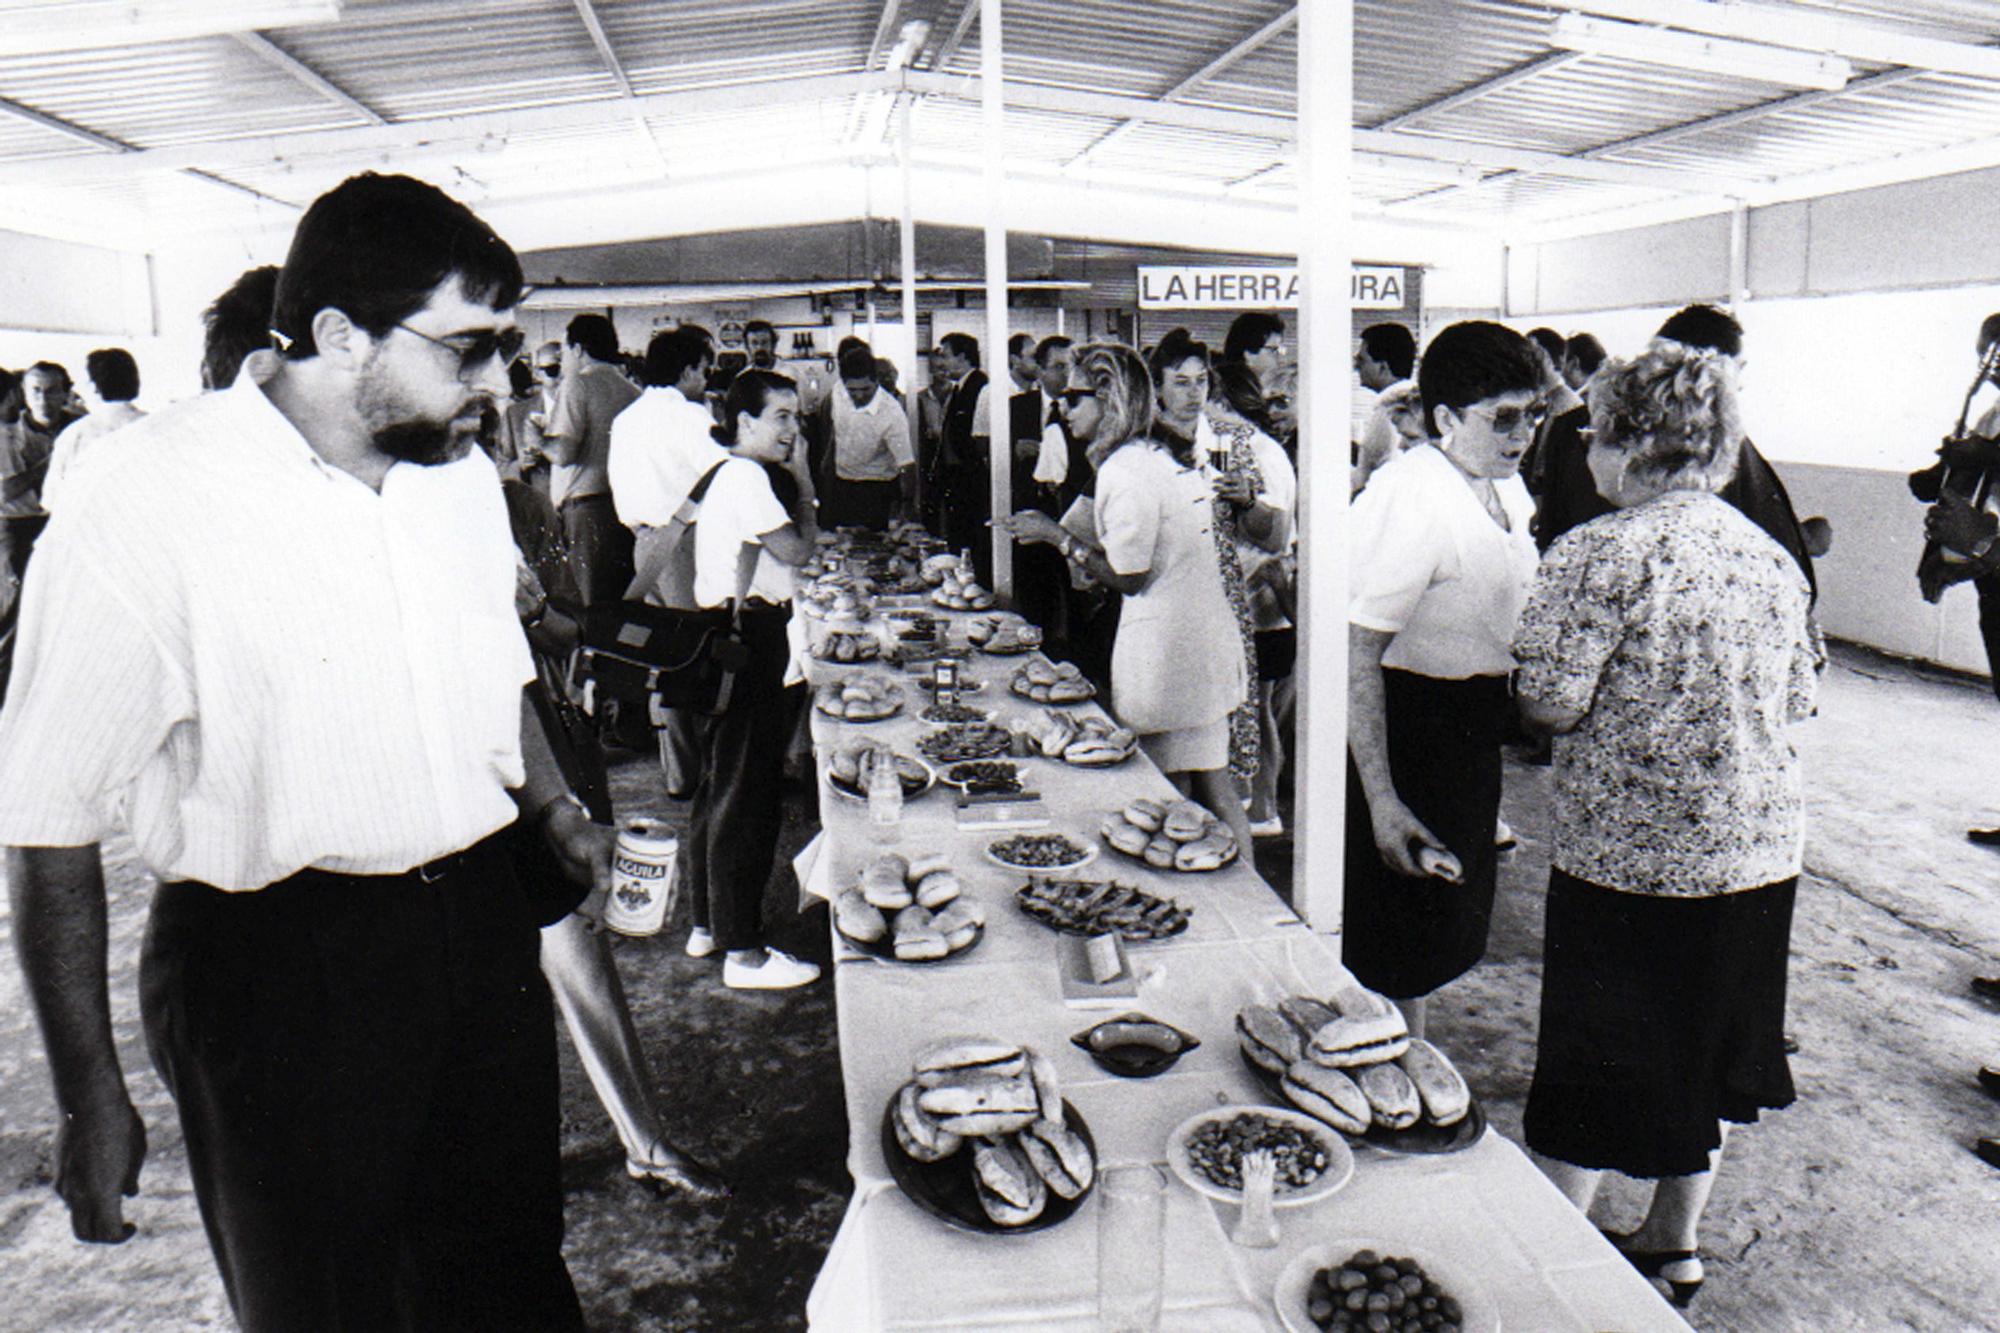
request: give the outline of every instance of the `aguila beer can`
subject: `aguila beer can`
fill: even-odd
[[[672,906],[679,838],[666,824],[641,820],[627,824],[618,834],[614,851],[611,886],[603,923],[612,930],[630,936],[647,936],[659,933]]]

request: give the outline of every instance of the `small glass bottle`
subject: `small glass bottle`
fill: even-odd
[[[891,836],[899,829],[903,807],[903,793],[893,754],[885,747],[879,747],[874,751],[867,789],[871,822],[881,836]]]

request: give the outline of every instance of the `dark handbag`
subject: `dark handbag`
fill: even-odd
[[[648,539],[647,550],[622,602],[586,609],[581,614],[579,646],[571,661],[569,682],[586,714],[596,717],[612,703],[620,714],[644,713],[655,727],[664,725],[667,708],[717,716],[725,711],[753,657],[742,632],[742,609],[754,571],[757,550],[746,547],[739,561],[736,595],[728,607],[702,609],[692,605],[692,528],[718,464],[699,480],[668,525]],[[657,606],[648,596],[682,604]]]

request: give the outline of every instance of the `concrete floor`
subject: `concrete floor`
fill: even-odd
[[[1971,1081],[1980,1060],[2000,1060],[2000,1013],[1968,996],[1971,976],[2000,973],[2000,855],[1964,843],[1968,824],[2000,821],[2000,705],[1981,687],[1843,649],[1825,679],[1821,716],[1799,734],[1813,792],[1807,868],[1795,924],[1791,1007],[1800,1103],[1733,1139],[1703,1234],[1710,1278],[1691,1315],[1703,1331],[1964,1330],[2000,1328],[2000,1174],[1969,1154],[1973,1136],[2000,1132],[2000,1108]],[[564,1126],[570,1262],[594,1327],[659,1330],[799,1328],[805,1295],[846,1202],[845,1141],[830,987],[749,999],[722,990],[714,965],[684,958],[678,928],[654,941],[622,941],[617,951],[679,1142],[725,1170],[739,1186],[736,1200],[707,1208],[654,1201],[623,1179],[621,1150],[565,1044]],[[79,1247],[49,1186],[52,1103],[17,968],[0,967],[0,1329],[192,1329],[230,1326],[192,1203],[177,1125],[138,1039],[133,973],[150,884],[122,846],[111,851],[113,1000],[117,1031],[153,1148],[132,1215],[141,1235],[121,1248]],[[1440,995],[1433,1035],[1457,1057],[1503,1133],[1516,1134],[1532,1061],[1538,983],[1547,770],[1510,765],[1505,813],[1524,839],[1505,864],[1499,915],[1487,963]],[[663,811],[651,766],[635,757],[619,770],[620,809]],[[1613,1181],[1599,1220],[1627,1226],[1644,1204],[1639,1186]],[[818,912],[789,922],[787,943],[824,959],[825,918]],[[1288,872],[1290,847],[1263,845],[1258,862],[1274,878]],[[784,846],[795,847],[809,831],[802,808],[792,809]],[[774,876],[770,905],[789,903],[787,885]]]

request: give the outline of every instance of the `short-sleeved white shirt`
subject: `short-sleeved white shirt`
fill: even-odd
[[[715,421],[709,411],[670,387],[649,388],[612,421],[607,474],[618,519],[627,527],[666,526],[701,476],[729,455],[710,433]]]
[[[695,597],[703,607],[718,607],[728,602],[736,593],[738,555],[745,544],[760,547],[749,594],[780,605],[792,601],[795,583],[793,570],[761,549],[763,537],[790,522],[792,517],[777,498],[762,467],[753,460],[731,457],[716,473],[702,502],[695,523]]]
[[[1353,503],[1350,518],[1350,624],[1393,634],[1382,664],[1443,680],[1506,674],[1515,667],[1510,644],[1538,561],[1529,527],[1534,504],[1519,476],[1495,482],[1495,489],[1509,518],[1511,532],[1494,523],[1463,474],[1436,446],[1424,445],[1406,451],[1379,469]]]

